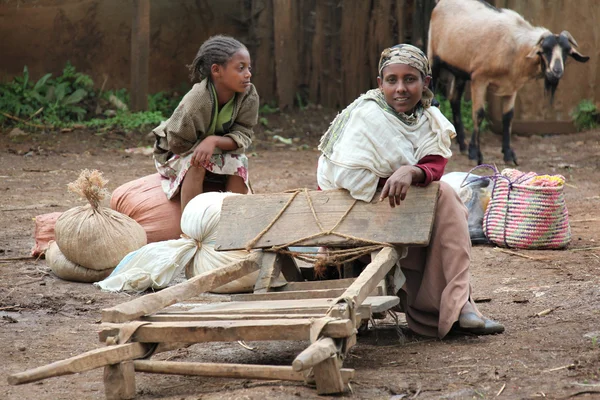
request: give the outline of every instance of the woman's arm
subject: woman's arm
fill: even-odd
[[[448,160],[442,156],[438,155],[428,155],[419,160],[416,166],[422,170],[424,174],[424,178],[422,181],[414,182],[412,183],[418,186],[426,186],[433,181],[439,181],[444,173],[445,167],[447,164]]]
[[[385,182],[379,200],[382,201],[387,197],[392,208],[399,204],[404,200],[411,185],[421,186],[425,186],[434,181],[440,179],[443,174],[447,161],[444,157],[437,155],[424,156],[414,167],[409,165],[398,168]]]
[[[238,145],[232,138],[214,135],[206,137],[194,150],[194,153],[191,159],[192,166],[198,167],[209,161],[214,153],[215,147],[225,151],[229,151],[237,149]]]

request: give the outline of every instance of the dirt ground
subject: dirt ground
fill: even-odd
[[[382,324],[362,335],[343,365],[356,370],[351,392],[341,396],[363,399],[533,399],[600,398],[600,196],[600,131],[568,135],[517,137],[512,141],[523,171],[564,174],[567,179],[566,195],[573,235],[571,246],[561,251],[502,251],[486,244],[473,247],[472,275],[475,300],[484,314],[505,324],[506,333],[492,336],[454,336],[441,340],[414,336],[402,325],[402,337],[391,324]],[[81,168],[100,169],[108,180],[111,190],[128,181],[155,172],[149,156],[125,153],[124,149],[152,144],[142,133],[105,132],[96,134],[85,131],[16,135],[7,130],[0,135],[0,347],[1,361],[0,399],[104,399],[101,369],[20,386],[8,386],[6,375],[55,362],[101,346],[97,334],[102,309],[130,300],[131,295],[104,293],[89,284],[66,282],[53,275],[44,261],[28,258],[33,244],[34,216],[64,210],[83,203],[66,190],[66,184],[76,179]],[[269,116],[269,131],[261,128],[251,158],[250,171],[256,193],[276,192],[299,187],[315,188],[316,143],[333,114],[315,108],[291,115]],[[320,398],[314,389],[300,383],[136,374],[138,399],[211,399]],[[288,365],[307,343],[299,342],[250,342],[251,351],[235,343],[205,344],[158,355],[158,359]],[[490,133],[482,137],[485,161],[503,167],[499,137]],[[467,171],[472,167],[464,155],[455,154],[446,171]],[[298,138],[291,146],[271,139],[275,135]]]

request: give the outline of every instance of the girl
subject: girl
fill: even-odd
[[[317,176],[319,187],[324,190],[346,188],[354,198],[370,202],[380,188],[379,201],[388,200],[392,208],[405,199],[411,185],[426,185],[442,176],[447,160],[451,156],[450,143],[455,134],[453,126],[436,107],[430,107],[434,95],[428,88],[430,80],[430,68],[425,54],[414,46],[403,44],[384,50],[381,55],[377,80],[379,88],[363,94],[337,116],[321,140],[319,148],[322,152],[318,166]],[[410,329],[422,335],[444,337],[453,329],[479,334],[500,333],[505,329],[502,325],[483,316],[472,301],[469,270],[471,243],[468,229],[466,209],[458,196],[450,186],[441,182],[431,239],[428,247],[410,248],[407,257],[401,261],[402,271],[406,277],[406,284],[397,292]]]
[[[186,94],[171,117],[153,130],[155,136],[154,157],[156,168],[163,178],[163,189],[170,200],[180,194],[182,212],[190,200],[204,191],[204,184],[209,181],[223,183],[227,191],[244,194],[248,193],[248,160],[244,152],[250,146],[253,135],[253,126],[257,123],[258,115],[259,97],[251,81],[251,61],[247,48],[237,40],[231,37],[219,35],[210,38],[202,44],[190,68],[192,80],[197,76],[200,81]]]

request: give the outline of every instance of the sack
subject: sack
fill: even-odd
[[[49,246],[49,242],[55,239],[55,225],[57,220],[62,214],[62,212],[55,212],[35,216],[35,226],[34,235],[35,243],[31,251],[31,255],[34,257],[39,257],[43,256]]]
[[[221,206],[224,198],[236,194],[232,193],[209,192],[198,195],[190,201],[186,207],[181,219],[181,226],[185,235],[180,239],[151,243],[125,256],[110,276],[101,282],[94,284],[102,289],[110,291],[131,290],[140,292],[149,288],[158,289],[166,287],[174,277],[185,269],[187,278],[209,271],[224,267],[231,263],[245,258],[249,254],[245,250],[237,251],[224,251],[218,252],[214,249],[217,227],[220,217]],[[212,290],[216,293],[234,293],[251,291],[258,276],[258,271]]]
[[[499,246],[526,249],[557,249],[566,247],[571,242],[571,233],[564,193],[564,186],[565,178],[560,175],[539,175],[534,172],[524,173],[514,169],[504,169],[500,174],[495,167],[488,165],[483,165],[472,169],[483,168],[491,168],[495,174],[489,177],[493,182],[491,199],[484,216],[483,227],[485,234],[491,242]]]
[[[222,204],[225,197],[236,194],[232,193],[225,193],[209,192],[197,196],[189,202],[184,211],[181,220],[181,226],[184,233],[198,242],[198,250],[193,258],[187,265],[185,270],[187,279],[205,272],[223,267],[231,263],[247,257],[249,253],[245,250],[229,251],[218,251],[214,249]],[[252,273],[213,290],[214,293],[236,293],[252,291],[258,277],[258,271]]]
[[[78,194],[87,200],[89,204],[72,208],[64,212],[56,221],[55,230],[56,242],[62,253],[70,261],[83,267],[98,270],[114,268],[124,256],[146,244],[146,233],[138,223],[129,217],[106,207],[99,206],[101,201],[107,193],[105,186],[107,182],[99,171],[83,170],[76,181],[68,185],[69,190]]]
[[[164,241],[179,238],[182,232],[180,227],[181,209],[179,198],[168,200],[161,186],[161,174],[155,173],[121,185],[113,191],[110,202],[110,208],[132,218],[142,226],[146,233],[148,243]]]
[[[62,279],[70,281],[90,283],[99,281],[107,277],[112,271],[112,269],[98,270],[89,269],[76,264],[68,260],[60,250],[55,241],[51,240],[45,254],[46,262],[55,275]]]
[[[490,200],[492,187],[492,180],[488,177],[481,177],[464,172],[451,172],[441,177],[441,181],[448,183],[456,192],[467,209],[468,213],[468,226],[470,238],[472,244],[485,244],[489,242],[484,233],[483,228],[483,223],[484,215]]]

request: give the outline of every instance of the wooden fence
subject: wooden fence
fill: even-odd
[[[284,109],[300,102],[320,104],[326,107],[342,108],[363,92],[375,86],[378,57],[383,48],[402,42],[408,42],[424,48],[427,40],[428,22],[435,0],[185,0],[181,1],[151,0],[149,42],[149,92],[173,90],[188,82],[186,65],[192,61],[200,44],[211,35],[222,33],[236,36],[247,45],[253,59],[253,79],[263,102],[274,103]],[[59,73],[67,60],[93,77],[98,87],[113,88],[128,87],[133,80],[130,74],[133,3],[115,0],[41,0],[34,2],[8,0],[0,3],[0,47],[0,80],[7,80],[20,73],[27,64],[35,80],[47,72]],[[587,64],[569,63],[552,107],[543,98],[542,82],[527,85],[518,95],[515,113],[515,131],[530,130],[559,132],[573,130],[569,113],[582,98],[598,99],[600,69],[598,61],[600,8],[595,0],[489,0],[497,6],[514,9],[535,25],[545,26],[555,32],[569,30],[578,41],[581,52],[592,57]],[[498,101],[490,98],[489,110],[497,128],[500,118]]]

